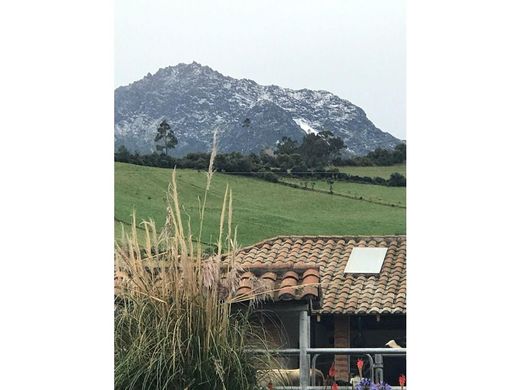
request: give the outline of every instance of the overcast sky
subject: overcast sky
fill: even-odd
[[[126,85],[162,67],[195,61],[236,78],[248,78],[264,85],[274,84],[295,89],[305,88],[327,90],[363,108],[375,126],[405,140],[405,59],[406,55],[405,28],[405,0],[227,0],[223,1],[215,0],[115,0],[115,86]]]

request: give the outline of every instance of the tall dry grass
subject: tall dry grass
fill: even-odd
[[[236,233],[232,225],[232,193],[227,188],[223,199],[216,253],[210,257],[205,256],[201,242],[206,200],[213,176],[213,163],[216,152],[215,139],[207,176],[205,196],[200,202],[200,230],[194,236],[189,223],[184,223],[178,194],[175,169],[168,190],[166,224],[159,230],[153,221],[143,221],[145,240],[138,240],[136,215],[129,231],[123,231],[120,243],[116,243],[115,262],[116,301],[115,306],[115,389],[219,389],[240,390],[256,388],[256,370],[271,367],[274,361],[268,353],[252,354],[247,351],[252,348],[267,349],[264,332],[251,318],[251,310],[234,310],[237,301],[234,295],[240,270],[235,262],[236,244]]]

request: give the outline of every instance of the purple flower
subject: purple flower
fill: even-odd
[[[370,379],[364,378],[362,378],[360,382],[355,386],[355,390],[373,390],[373,385]]]
[[[355,390],[391,390],[391,386],[384,382],[380,384],[376,384],[371,382],[371,380],[366,378],[362,378],[360,382],[356,385]]]
[[[388,384],[384,382],[383,382],[379,384],[373,384],[370,388],[370,390],[392,390],[391,386]]]

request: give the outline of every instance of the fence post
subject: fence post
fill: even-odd
[[[302,390],[306,390],[309,385],[309,358],[307,355],[307,349],[309,348],[310,338],[310,323],[308,314],[306,310],[301,310],[299,316],[299,359],[300,381],[300,387]]]

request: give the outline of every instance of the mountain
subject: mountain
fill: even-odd
[[[349,152],[357,155],[364,154],[378,147],[391,148],[402,142],[388,133],[381,131],[369,120],[363,110],[346,100],[326,91],[294,90],[273,85],[263,86],[251,80],[228,77],[206,66],[194,62],[190,64],[181,64],[160,69],[153,75],[149,74],[142,79],[115,90],[115,146],[125,145],[129,150],[149,153],[155,150],[154,143],[155,132],[160,122],[165,118],[174,130],[179,142],[173,154],[182,155],[191,152],[207,152],[210,148],[214,129],[219,128],[219,151],[258,152],[264,148],[273,147],[284,135],[300,141],[306,133],[327,130],[343,139]]]

